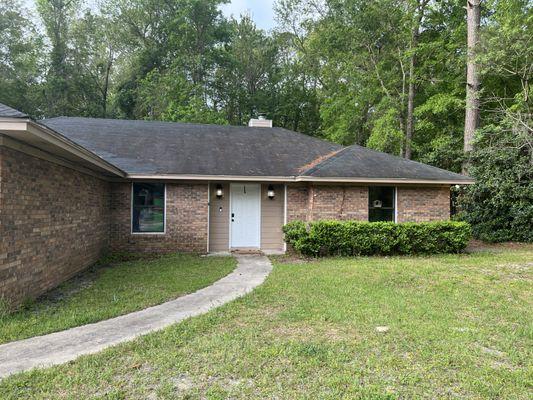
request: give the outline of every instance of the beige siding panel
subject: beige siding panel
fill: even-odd
[[[212,252],[228,251],[229,247],[229,207],[230,189],[228,183],[221,184],[223,188],[223,196],[220,200],[216,196],[216,189],[217,183],[210,183],[210,208],[209,231],[209,251]]]
[[[268,199],[267,194],[268,184],[263,184],[261,190],[261,250],[277,250],[282,251],[284,247],[282,228],[284,220],[284,185],[274,185],[275,195],[274,199]]]

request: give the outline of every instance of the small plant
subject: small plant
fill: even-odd
[[[0,321],[1,321],[11,313],[10,308],[8,303],[6,299],[1,296],[0,297]]]
[[[452,221],[412,223],[372,222],[322,220],[313,222],[307,225],[301,221],[293,221],[284,226],[285,239],[296,251],[308,256],[324,256],[339,255],[343,256],[366,255],[399,255],[449,253],[458,253],[465,248],[471,237],[471,229],[469,223]]]

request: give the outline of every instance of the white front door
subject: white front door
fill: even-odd
[[[256,248],[260,248],[260,228],[261,186],[258,184],[237,183],[230,186],[230,200],[231,204],[230,211],[230,248],[245,248],[249,247]]]

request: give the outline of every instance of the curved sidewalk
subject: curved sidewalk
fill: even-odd
[[[103,321],[49,334],[0,345],[0,378],[37,367],[44,367],[67,362],[81,355],[95,353],[108,347],[163,328],[193,316],[199,315],[248,293],[263,282],[273,268],[267,257],[256,255],[237,255],[238,265],[234,271],[210,286],[168,302],[139,311]]]

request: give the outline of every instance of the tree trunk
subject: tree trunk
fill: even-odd
[[[415,50],[417,45],[419,32],[419,23],[417,23],[413,29],[412,34],[412,42],[411,47],[412,53],[410,57],[409,73],[408,98],[406,124],[405,157],[410,160],[412,156],[411,145],[414,127],[414,109],[415,87],[415,69],[416,59]]]
[[[411,145],[414,129],[414,102],[416,91],[415,78],[416,56],[416,51],[418,44],[420,28],[424,14],[425,8],[428,4],[428,0],[422,0],[417,4],[415,18],[411,33],[411,51],[409,67],[408,103],[407,106],[406,129],[405,134],[405,150],[404,157],[408,159],[412,159],[412,149]]]
[[[476,50],[479,43],[480,17],[480,4],[481,0],[467,0],[467,72],[466,95],[466,104],[464,134],[464,151],[466,156],[472,149],[472,143],[475,131],[478,127],[479,123],[479,108],[480,104],[479,97],[480,80],[479,75],[479,69],[476,60]],[[463,172],[466,173],[468,168],[468,163],[466,158],[463,164]]]
[[[109,87],[109,82],[110,74],[112,66],[112,54],[110,50],[105,75],[104,86],[102,96],[102,118],[106,118],[107,116],[107,106]]]

